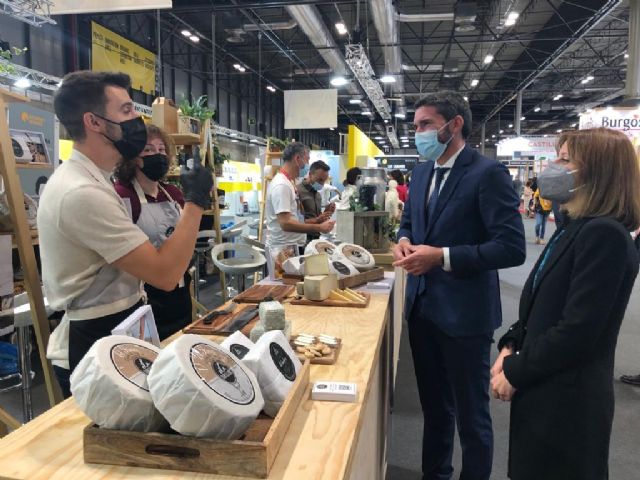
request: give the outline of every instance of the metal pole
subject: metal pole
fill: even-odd
[[[486,123],[482,123],[481,126],[481,135],[480,152],[483,156],[485,153],[485,147],[486,127]]]
[[[260,136],[260,125],[262,122],[262,72],[262,50],[261,46],[262,42],[262,33],[260,30],[258,33],[258,79],[257,77],[258,85],[258,96],[257,115],[256,123],[257,123],[255,131],[256,135]]]
[[[156,34],[157,56],[156,63],[157,61],[157,75],[158,73],[157,89],[159,90],[160,96],[164,96],[164,78],[162,62],[161,30],[160,10],[158,9],[156,12]]]
[[[515,121],[514,123],[515,127],[516,136],[521,136],[521,128],[522,106],[522,102],[523,92],[522,90],[518,92],[516,100]]]
[[[217,77],[216,52],[216,16],[212,12],[211,19],[212,27],[211,31],[212,39],[212,72],[213,100],[213,106],[217,113],[218,110],[218,100]],[[218,124],[220,121],[220,117],[216,117],[218,120]]]
[[[630,11],[629,12],[629,32],[627,74],[625,93],[625,98],[628,100],[640,99],[640,60],[637,55],[640,55],[640,0],[629,0]]]

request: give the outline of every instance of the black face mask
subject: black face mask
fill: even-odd
[[[104,134],[105,138],[112,142],[114,146],[125,160],[131,160],[138,156],[143,151],[147,141],[147,132],[145,124],[141,117],[138,117],[118,123],[108,119],[98,114],[93,114],[110,123],[120,126],[122,134],[121,139],[115,140]]]
[[[143,167],[140,168],[141,172],[148,178],[153,181],[158,181],[165,176],[169,168],[169,163],[166,155],[160,153],[156,154],[141,157],[143,161]]]

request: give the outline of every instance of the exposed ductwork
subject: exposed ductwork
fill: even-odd
[[[294,19],[316,48],[327,64],[333,71],[337,75],[345,75],[347,71],[347,67],[343,57],[336,43],[318,11],[316,7],[312,5],[290,5],[284,7],[290,16]],[[354,84],[350,84],[345,87],[349,93],[355,95],[360,94],[358,89]]]
[[[254,24],[245,24],[240,28],[232,28],[224,29],[230,36],[225,40],[230,43],[243,43],[245,40],[244,35],[249,32],[265,30],[269,31],[282,30],[290,30],[298,26],[294,20],[290,20],[285,22],[277,22],[258,25]]]
[[[397,21],[405,23],[419,22],[420,23],[429,22],[433,22],[454,21],[454,13],[439,13],[437,14],[396,14],[395,17]]]
[[[378,72],[378,74],[387,73],[395,75],[396,80],[392,87],[394,92],[404,92],[404,78],[402,74],[403,69],[402,64],[402,55],[399,43],[399,33],[396,19],[397,15],[392,0],[369,0],[371,13],[378,36],[380,42],[383,46],[383,50],[386,72]],[[396,103],[396,112],[402,114],[406,114],[406,105],[404,99]]]

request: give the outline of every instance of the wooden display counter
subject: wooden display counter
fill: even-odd
[[[304,479],[337,479],[372,480],[384,478],[386,467],[386,451],[389,428],[390,405],[395,366],[394,336],[399,337],[401,318],[393,318],[397,292],[373,292],[367,309],[307,307],[285,304],[287,318],[293,322],[292,333],[323,333],[342,338],[343,346],[336,365],[311,365],[310,381],[326,380],[356,382],[358,390],[357,403],[342,403],[310,400],[310,385],[294,416],[268,478],[297,480]],[[0,479],[56,480],[96,480],[140,478],[151,479],[218,479],[235,480],[245,478],[176,471],[88,464],[83,461],[82,433],[89,420],[77,407],[72,399],[68,399],[0,440]],[[393,274],[387,273],[388,281],[393,281]]]

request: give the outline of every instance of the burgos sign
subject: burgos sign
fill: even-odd
[[[636,137],[640,136],[640,109],[634,108],[618,108],[608,107],[589,110],[580,116],[580,129],[584,129],[604,127],[622,131],[631,137]]]

